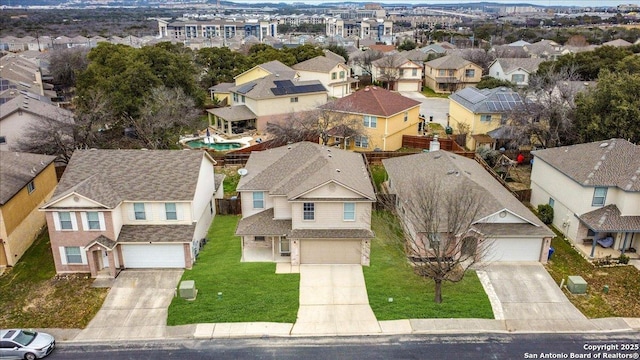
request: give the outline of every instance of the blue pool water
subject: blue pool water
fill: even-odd
[[[207,144],[200,140],[193,140],[186,143],[190,148],[206,148],[213,149],[217,151],[226,151],[238,149],[242,147],[242,144],[235,142],[221,143],[217,143]]]

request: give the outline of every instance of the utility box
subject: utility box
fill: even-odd
[[[179,290],[180,297],[186,299],[190,300],[195,299],[197,291],[195,287],[195,281],[193,280],[185,280],[180,283]]]
[[[587,284],[587,282],[580,276],[569,276],[567,286],[569,290],[572,294],[586,294]]]

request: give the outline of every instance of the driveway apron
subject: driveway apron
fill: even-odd
[[[164,338],[166,331],[166,323],[168,308],[175,294],[175,290],[183,273],[182,269],[163,269],[159,270],[128,270],[121,272],[114,282],[100,310],[86,328],[77,336],[76,340],[100,340],[157,339]]]
[[[300,265],[300,303],[297,320],[292,329],[291,335],[348,335],[380,333],[381,329],[369,304],[363,273],[361,265]]]
[[[557,329],[565,327],[569,330],[593,330],[593,325],[583,314],[572,305],[558,285],[548,273],[541,263],[494,263],[483,268],[480,272],[484,271],[490,281],[490,285],[493,289],[494,295],[492,306],[497,319],[506,321],[507,329],[516,330],[538,330],[538,327],[549,327]]]

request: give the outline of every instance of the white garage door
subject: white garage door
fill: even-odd
[[[361,240],[302,240],[300,243],[300,264],[361,264]]]
[[[542,247],[542,239],[536,239],[516,238],[512,239],[502,238],[490,240],[492,241],[490,253],[488,256],[489,261],[505,262],[512,261],[539,261]]]
[[[153,245],[130,244],[128,245],[122,245],[122,250],[124,261],[124,266],[127,268],[185,268],[185,258],[183,244],[163,244]]]
[[[399,82],[398,85],[398,90],[396,91],[410,91],[414,92],[416,91],[420,91],[418,88],[418,84],[415,82]]]

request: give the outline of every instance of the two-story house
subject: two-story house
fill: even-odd
[[[301,80],[298,72],[277,61],[273,61],[255,67],[235,77],[235,85],[227,89],[232,106],[207,110],[209,117],[209,125],[219,131],[231,135],[253,130],[264,131],[268,122],[277,122],[292,113],[312,110],[326,103],[328,98],[327,90],[319,80]]]
[[[362,155],[352,152],[308,142],[300,142],[285,146],[252,153],[247,163],[237,187],[242,203],[242,218],[238,224],[235,234],[241,237],[242,251],[242,262],[261,261],[287,262],[292,265],[309,264],[356,264],[369,265],[370,243],[373,233],[370,228],[372,204],[376,201],[375,192]]]
[[[474,87],[467,87],[449,96],[449,117],[450,125],[462,134],[466,134],[466,147],[472,151],[482,146],[493,147],[496,141],[488,133],[508,124],[510,113],[523,105],[523,100],[517,92],[505,87],[500,87],[492,89],[478,89]]]
[[[351,93],[351,84],[357,81],[350,77],[350,69],[346,64],[335,57],[320,56],[298,63],[291,67],[299,73],[301,81],[319,80],[322,84],[328,90],[329,96],[338,98],[346,96]]]
[[[15,152],[1,151],[0,156],[0,267],[14,266],[35,239],[46,223],[44,215],[38,209],[45,201],[51,197],[57,183],[57,179],[54,164],[54,156]]]
[[[215,215],[215,198],[222,197],[222,181],[225,176],[215,176],[214,171],[215,161],[205,152],[190,150],[177,151],[119,150],[93,150],[75,150],[51,199],[41,209],[46,215],[55,266],[57,273],[90,273],[92,277],[102,276],[115,277],[124,268],[191,268],[204,238]]]
[[[457,91],[466,87],[475,85],[480,82],[482,75],[482,68],[478,65],[471,62],[459,56],[453,55],[447,55],[442,57],[429,61],[424,64],[424,81],[426,86],[437,93],[451,93]]]
[[[537,58],[498,58],[493,61],[489,67],[489,76],[505,81],[511,82],[519,86],[527,86],[529,83],[529,77],[537,71],[540,64],[545,59]]]
[[[422,91],[422,65],[408,59],[401,54],[391,54],[371,62],[372,70],[372,81],[381,83],[383,87],[389,90],[400,91]]]
[[[539,220],[534,214],[499,183],[475,160],[441,150],[386,159],[382,160],[389,180],[384,184],[388,192],[397,196],[396,201],[397,213],[405,219],[400,220],[406,229],[407,236],[412,236],[408,243],[412,249],[408,255],[421,256],[427,255],[430,248],[428,242],[424,242],[425,233],[433,229],[423,219],[433,213],[437,213],[438,232],[449,232],[455,230],[457,226],[447,226],[449,217],[463,218],[460,213],[455,213],[456,205],[444,201],[437,203],[438,209],[430,209],[430,198],[421,194],[422,189],[436,189],[441,197],[455,198],[454,192],[458,192],[463,189],[473,195],[477,202],[467,204],[472,208],[478,207],[478,212],[470,211],[469,226],[467,234],[452,234],[464,249],[453,253],[463,258],[474,257],[479,261],[501,262],[524,261],[537,261],[546,263],[551,239],[554,233]]]
[[[365,151],[371,151],[377,149],[384,151],[394,151],[402,148],[402,135],[417,135],[420,122],[419,115],[421,103],[395,92],[383,89],[376,86],[370,86],[360,90],[346,97],[338,99],[320,108],[326,111],[340,113],[349,118],[361,119],[363,131],[359,131],[360,135],[345,139],[337,137],[333,142],[340,144],[346,149]]]
[[[531,205],[548,204],[554,208],[553,224],[570,240],[591,257],[595,257],[597,247],[605,247],[625,252],[636,252],[640,245],[640,180],[638,176],[640,169],[640,147],[622,139],[612,139],[595,142],[535,151],[531,177]]]

